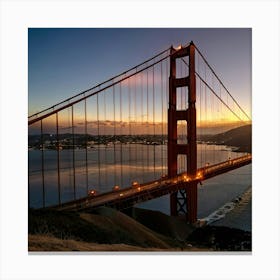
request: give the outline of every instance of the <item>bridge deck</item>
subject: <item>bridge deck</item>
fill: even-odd
[[[101,194],[94,196],[89,196],[76,200],[61,204],[61,205],[51,207],[49,208],[60,210],[87,210],[102,206],[111,206],[120,209],[128,208],[135,204],[156,198],[168,194],[175,192],[181,189],[186,189],[190,183],[195,181],[200,182],[221,174],[225,173],[240,167],[251,163],[252,159],[251,154],[217,164],[198,169],[196,177],[188,177],[186,173],[181,173],[174,177],[170,178],[165,177],[158,180],[143,184]]]

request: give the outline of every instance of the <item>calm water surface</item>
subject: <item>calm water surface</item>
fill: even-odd
[[[61,197],[61,201],[64,202],[74,199],[73,191],[75,187],[76,194],[76,198],[87,196],[87,189],[94,189],[101,193],[111,190],[113,186],[117,185],[125,187],[130,186],[132,181],[144,182],[156,179],[167,173],[167,149],[166,145],[150,145],[128,144],[126,145],[113,145],[109,146],[101,145],[97,146],[93,149],[89,149],[86,156],[85,150],[63,150],[59,151],[59,161],[57,151],[49,150],[45,150],[43,156],[44,173],[42,173],[42,151],[38,150],[31,150],[28,152],[29,164],[29,195],[31,207],[41,207],[43,202],[43,177],[44,175],[45,197],[46,206],[53,205],[58,203],[58,182],[60,182]],[[215,177],[203,182],[203,185],[198,187],[198,218],[202,218],[208,215],[224,204],[242,194],[251,184],[251,164],[222,175]],[[221,146],[198,144],[198,166],[203,166],[208,162],[212,164],[243,155],[239,153],[232,152],[230,148]],[[169,215],[170,210],[169,205],[169,196],[164,196],[157,199],[142,203],[136,206],[160,211]],[[186,167],[186,161],[182,158],[178,158],[179,171],[183,171]],[[59,175],[57,171],[58,161],[60,170]],[[85,161],[87,156],[88,162],[87,167]]]

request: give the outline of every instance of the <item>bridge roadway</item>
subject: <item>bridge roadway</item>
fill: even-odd
[[[186,173],[181,173],[174,177],[170,178],[164,176],[158,180],[142,184],[136,184],[133,186],[105,193],[94,195],[96,196],[89,196],[55,206],[49,207],[50,208],[60,210],[73,210],[77,211],[82,210],[90,210],[97,207],[104,206],[108,206],[120,209],[125,209],[130,207],[137,203],[143,202],[149,200],[183,189],[187,188],[190,183],[195,181],[200,182],[213,177],[230,171],[251,163],[253,157],[249,154],[238,158],[228,160],[214,165],[208,165],[202,168],[199,168],[195,177],[188,177]]]

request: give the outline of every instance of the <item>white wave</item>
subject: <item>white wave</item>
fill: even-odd
[[[224,218],[227,213],[233,210],[238,202],[239,202],[240,198],[239,197],[232,201],[225,204],[221,207],[219,208],[208,216],[204,218],[200,219],[200,223],[201,222],[204,224],[209,224],[221,219]]]

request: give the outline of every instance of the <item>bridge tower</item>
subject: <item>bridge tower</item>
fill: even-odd
[[[185,155],[187,158],[187,172],[188,176],[196,176],[197,168],[197,155],[196,132],[196,109],[195,105],[196,101],[196,89],[195,66],[195,47],[192,41],[188,47],[182,47],[178,50],[171,48],[170,65],[169,90],[168,126],[168,176],[172,177],[177,175],[178,171],[177,161],[178,155]],[[193,224],[197,219],[197,182],[189,183],[184,190],[176,192],[170,195],[170,204],[171,216],[185,215],[188,222]],[[188,91],[188,108],[185,110],[177,110],[176,106],[177,100],[177,87],[187,87]],[[176,78],[176,60],[183,57],[189,57],[189,75],[186,77]],[[187,122],[187,144],[178,144],[177,139],[177,122],[182,120]]]

